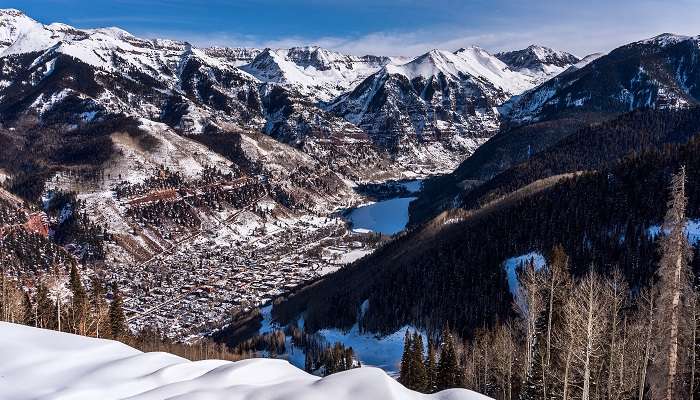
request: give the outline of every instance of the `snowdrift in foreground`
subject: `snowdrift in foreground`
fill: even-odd
[[[454,389],[431,395],[424,395],[406,389],[378,368],[362,368],[340,373],[324,378],[312,376],[282,360],[257,359],[235,362],[212,360],[192,362],[168,353],[144,353],[118,342],[84,337],[7,323],[0,323],[0,398],[7,400],[32,399],[102,399],[185,399],[189,400],[212,399],[241,400],[245,399],[266,400],[339,400],[362,399],[381,400],[386,399],[483,400],[488,398],[467,390]]]

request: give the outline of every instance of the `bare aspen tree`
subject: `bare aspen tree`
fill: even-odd
[[[553,393],[563,400],[568,400],[572,398],[573,376],[574,365],[575,359],[574,354],[576,350],[576,341],[575,339],[578,334],[578,327],[575,322],[575,319],[570,316],[572,308],[571,304],[572,300],[569,296],[563,308],[561,324],[558,328],[553,331],[552,346],[557,351],[553,353],[558,361],[559,369],[554,377],[557,381],[557,385],[553,385]]]
[[[91,277],[90,305],[92,310],[91,327],[91,331],[94,336],[99,338],[102,333],[101,329],[105,322],[108,307],[104,298],[105,290],[99,278],[95,276]]]
[[[632,336],[633,340],[630,345],[630,358],[634,357],[637,373],[637,400],[643,400],[645,397],[645,393],[648,382],[648,372],[649,366],[654,350],[654,337],[657,322],[656,319],[657,314],[656,307],[656,290],[654,286],[642,289],[636,298],[636,304],[637,308],[633,318]]]
[[[546,301],[546,310],[547,322],[545,335],[546,341],[545,345],[544,360],[540,361],[541,367],[541,374],[543,395],[545,399],[549,397],[549,376],[552,371],[551,366],[552,334],[554,318],[557,308],[556,302],[562,298],[570,285],[569,258],[561,245],[556,245],[552,251],[549,262],[545,267],[543,273]]]
[[[0,315],[0,320],[15,323],[22,321],[24,312],[22,308],[23,291],[21,290],[16,282],[7,278],[3,272],[0,285],[2,293],[1,304],[2,312]]]
[[[689,269],[690,249],[686,234],[686,210],[687,200],[685,190],[686,179],[685,168],[681,167],[680,171],[671,178],[670,191],[666,214],[662,228],[663,233],[660,242],[661,257],[657,273],[659,278],[658,323],[659,332],[658,336],[659,342],[658,353],[654,363],[657,369],[653,375],[654,381],[651,387],[653,400],[670,400],[682,397],[679,373],[681,362],[680,342],[688,312],[687,299],[691,291],[691,273]]]
[[[609,278],[605,280],[605,291],[607,299],[609,315],[608,320],[608,329],[609,339],[608,343],[607,378],[606,393],[608,399],[617,399],[621,397],[620,388],[621,383],[618,379],[620,369],[623,362],[623,343],[620,337],[621,331],[623,330],[622,323],[624,319],[622,315],[623,310],[627,303],[629,290],[627,283],[619,269],[615,269]]]
[[[494,332],[489,332],[493,337],[493,346],[494,360],[495,378],[502,391],[503,399],[512,400],[513,396],[513,383],[517,375],[516,368],[516,359],[519,348],[514,335],[514,328],[510,322],[506,322],[496,327]]]
[[[523,379],[531,376],[534,357],[534,352],[537,336],[537,322],[542,313],[544,304],[542,297],[542,280],[538,272],[535,267],[534,261],[531,260],[525,263],[518,276],[519,282],[518,293],[515,306],[517,311],[520,316],[523,329],[525,346],[524,350],[523,371]]]
[[[604,285],[598,275],[591,271],[584,276],[574,287],[565,308],[565,319],[571,326],[572,354],[571,372],[576,374],[581,400],[589,400],[591,396],[591,387],[594,376],[597,361],[604,353],[604,335],[606,328],[606,313],[604,295]]]

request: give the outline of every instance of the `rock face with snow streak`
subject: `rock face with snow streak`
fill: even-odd
[[[539,84],[564,71],[564,70],[580,61],[577,57],[568,53],[554,50],[546,47],[536,45],[532,45],[524,49],[507,52],[497,53],[495,56],[502,61],[512,69],[531,77],[533,83]]]
[[[328,163],[353,164],[351,154],[361,154],[382,175],[398,177],[404,172],[424,174],[453,168],[499,128],[501,115],[496,108],[513,95],[521,93],[539,83],[539,79],[511,67],[478,47],[463,48],[454,53],[434,50],[410,61],[383,56],[352,56],[314,46],[285,49],[223,48],[198,48],[181,41],[138,38],[118,28],[78,29],[61,23],[41,24],[16,9],[0,10],[0,116],[5,121],[13,121],[30,115],[42,122],[61,122],[76,124],[117,114],[164,123],[180,134],[194,135],[213,130],[240,130],[262,132]],[[545,63],[567,62],[550,55],[566,54],[547,50]],[[329,148],[329,143],[340,145],[339,152]],[[376,179],[361,173],[359,178]],[[547,70],[547,78],[555,72]]]
[[[289,49],[265,49],[249,64],[242,66],[242,69],[264,82],[271,82],[293,87],[315,100],[328,101],[338,96],[352,87],[363,79],[391,62],[388,57],[368,56],[359,57],[347,55],[317,47],[296,47]]]
[[[632,43],[618,48],[607,54],[559,75],[512,101],[509,105],[509,117],[512,121],[520,123],[557,118],[565,114],[578,113],[614,113],[625,112],[640,108],[675,109],[697,104],[700,100],[700,37],[691,37],[663,34],[653,38]]]
[[[167,353],[143,353],[118,342],[91,338],[2,322],[0,326],[0,354],[4,355],[0,363],[0,397],[7,400],[42,399],[139,399],[143,400],[172,399],[222,399],[297,400],[330,399],[340,400],[363,399],[401,400],[433,399],[438,400],[487,400],[485,396],[463,389],[453,389],[430,395],[423,395],[406,389],[378,368],[360,368],[321,378],[310,375],[282,360],[256,359],[234,362],[211,360],[192,362]]]
[[[342,116],[328,111],[324,105],[353,88],[365,78],[395,60],[388,57],[370,56],[349,56],[317,47],[304,47],[288,49],[197,48],[180,41],[138,38],[118,28],[80,29],[57,23],[46,25],[38,23],[18,10],[0,10],[0,116],[6,125],[31,117],[44,124],[63,123],[74,125],[102,120],[114,115],[125,115],[165,124],[180,134],[195,135],[210,131],[246,131],[263,132],[324,162],[346,170],[355,163],[354,153],[362,155],[362,164],[371,166],[373,174],[353,173],[351,178],[376,179],[376,174],[397,177],[407,170],[444,170],[453,167],[464,155],[463,151],[442,148],[439,157],[427,156],[428,146],[416,142],[406,154],[391,153],[368,136],[368,132]],[[475,144],[470,142],[467,148],[473,150]]]
[[[366,79],[352,91],[340,97],[329,106],[329,111],[344,118],[369,134],[378,145],[398,154],[409,153],[416,144],[431,144],[436,152],[461,155],[468,154],[482,142],[498,130],[500,116],[497,108],[513,95],[533,86],[527,77],[511,70],[503,63],[477,46],[452,52],[433,50],[403,65],[388,65]]]

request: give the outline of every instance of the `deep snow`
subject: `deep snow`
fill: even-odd
[[[433,395],[424,395],[406,389],[380,369],[364,367],[321,378],[306,373],[283,360],[269,359],[254,359],[236,362],[213,360],[192,362],[168,353],[144,353],[118,342],[80,336],[7,323],[0,324],[0,398],[7,400],[42,399],[102,400],[115,399],[162,399],[291,400],[410,399],[479,400],[488,398],[465,389],[452,389]]]

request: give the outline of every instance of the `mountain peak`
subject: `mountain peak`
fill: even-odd
[[[509,69],[507,65],[483,49],[477,46],[471,46],[459,50],[454,53],[438,49],[434,49],[422,55],[407,63],[398,66],[394,65],[387,66],[386,71],[391,74],[402,74],[411,80],[420,77],[427,79],[441,74],[455,79],[474,78],[483,82],[487,82],[497,88],[512,94],[520,93],[532,86],[526,77]]]
[[[579,58],[568,53],[554,50],[548,47],[532,44],[524,49],[498,53],[495,56],[506,64],[513,70],[523,72],[536,78],[541,82],[563,71],[567,68],[579,62]]]
[[[670,33],[663,33],[656,36],[636,42],[636,44],[651,44],[663,47],[676,44],[684,41],[692,39],[690,36],[681,35]]]
[[[23,12],[17,9],[13,8],[3,8],[5,9],[0,9],[0,16],[6,16],[4,15],[17,17],[20,16],[25,16],[27,15]]]

